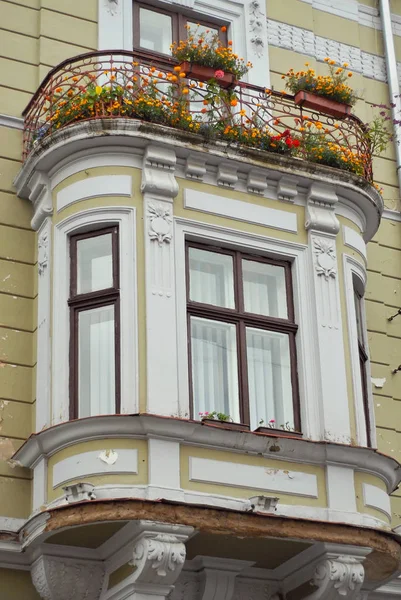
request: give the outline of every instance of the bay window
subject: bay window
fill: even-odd
[[[234,422],[242,422],[253,429],[273,422],[276,427],[300,431],[295,339],[297,328],[294,318],[290,263],[245,254],[241,252],[189,243],[187,247],[187,303],[189,342],[190,384],[193,418],[198,418],[199,413],[216,411],[230,416]]]
[[[70,314],[70,418],[79,418],[103,414],[113,414],[120,411],[120,402],[119,301],[119,292],[118,227],[107,228],[71,236],[70,241],[70,296],[69,300]]]

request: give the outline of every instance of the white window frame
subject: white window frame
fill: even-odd
[[[87,209],[68,217],[54,226],[53,291],[52,381],[52,424],[68,421],[70,405],[69,390],[69,372],[70,311],[68,305],[70,281],[70,235],[111,226],[118,226],[119,230],[120,294],[120,318],[122,323],[120,340],[121,372],[121,414],[132,414],[138,412],[138,359],[137,336],[137,297],[135,237],[136,227],[136,208],[127,206]]]
[[[357,443],[361,446],[367,446],[367,426],[365,416],[365,409],[363,399],[363,393],[360,369],[360,363],[358,341],[358,334],[354,300],[355,286],[355,279],[358,280],[360,291],[362,290],[364,295],[367,279],[366,269],[362,264],[350,255],[343,254],[344,278],[344,286],[346,299],[348,332],[352,377]],[[366,373],[369,417],[370,435],[372,447],[376,447],[377,443],[376,434],[373,395],[370,383],[371,379],[370,358],[368,344],[366,344],[365,349],[368,356],[366,363]],[[361,307],[362,327],[366,337],[367,328],[365,306],[363,301]]]
[[[182,6],[188,9],[193,9],[197,16],[214,17],[229,23],[229,31],[235,50],[239,56],[252,63],[253,67],[243,79],[255,85],[266,87],[270,87],[270,76],[267,33],[267,20],[265,3],[261,0],[232,0],[160,0],[169,5],[177,7]],[[98,35],[98,50],[122,49],[131,51],[133,47],[133,17],[132,0],[99,0]]]
[[[315,439],[322,439],[323,432],[321,408],[316,374],[318,363],[314,333],[316,325],[314,317],[312,293],[313,287],[312,268],[308,251],[308,246],[250,233],[176,217],[174,222],[177,328],[177,338],[179,409],[181,417],[188,418],[190,411],[187,315],[186,274],[185,262],[186,258],[185,245],[187,240],[195,241],[204,244],[221,245],[248,253],[257,253],[273,258],[292,262],[292,283],[293,287],[295,318],[298,328],[296,339],[301,422],[304,438]]]

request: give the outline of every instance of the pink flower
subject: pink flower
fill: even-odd
[[[215,77],[218,79],[223,79],[225,74],[223,70],[219,69],[221,70],[216,70],[215,73]]]
[[[271,419],[270,418],[269,423],[275,423],[275,419]]]

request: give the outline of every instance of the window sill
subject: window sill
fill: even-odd
[[[303,433],[295,431],[288,431],[280,429],[261,426],[254,430],[255,433],[260,433],[279,437],[296,438],[303,438]]]

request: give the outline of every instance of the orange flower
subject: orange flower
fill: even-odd
[[[182,94],[187,95],[189,93],[189,89],[187,88],[185,88],[182,90]]]
[[[221,29],[222,32],[226,32],[227,31],[227,27],[226,26],[222,26]]]
[[[236,98],[234,98],[230,101],[230,105],[234,107],[237,106],[238,102]]]
[[[173,70],[177,72],[181,71],[181,67],[178,65],[176,66],[175,66]]]
[[[228,42],[228,46],[232,46],[233,43],[232,40],[229,40]]]
[[[56,88],[55,92],[57,93],[61,93],[62,92],[62,88],[61,87],[57,87],[59,88]]]

